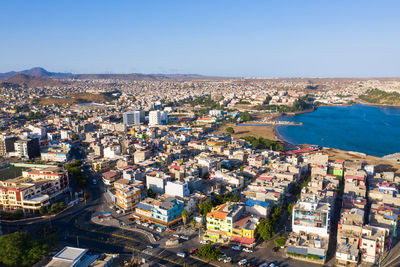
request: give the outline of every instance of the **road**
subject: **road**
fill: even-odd
[[[22,230],[34,233],[39,229],[49,224],[53,227],[57,227],[57,234],[62,245],[77,246],[88,248],[93,251],[101,253],[118,253],[122,255],[132,255],[139,256],[149,261],[168,266],[182,266],[186,265],[201,266],[209,266],[211,265],[192,257],[181,258],[177,256],[177,252],[188,252],[192,249],[200,247],[198,237],[198,233],[187,228],[182,227],[176,232],[188,236],[190,239],[186,241],[181,239],[180,245],[176,247],[165,247],[165,241],[172,236],[173,233],[163,233],[157,243],[153,244],[154,248],[147,247],[150,243],[147,236],[141,233],[125,230],[119,227],[107,226],[95,224],[91,221],[91,216],[110,210],[109,206],[106,202],[103,185],[100,180],[97,185],[89,184],[88,191],[91,197],[86,201],[74,206],[55,218],[32,221],[28,221],[16,224],[14,223],[3,223],[3,231],[10,232]],[[221,249],[227,256],[231,257],[235,264],[241,259],[246,258],[251,264],[256,265],[266,262],[268,263],[273,262],[279,266],[284,267],[292,266],[307,267],[320,266],[315,264],[293,260],[285,257],[283,251],[273,252],[272,249],[275,245],[271,242],[263,244],[255,249],[254,253],[238,252],[228,248]],[[231,266],[234,264],[226,264],[219,262],[213,263],[219,266]],[[84,169],[86,175],[91,176],[89,170]],[[152,234],[158,235],[157,231]]]

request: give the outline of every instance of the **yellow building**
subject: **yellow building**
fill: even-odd
[[[245,215],[245,208],[243,204],[230,202],[218,206],[206,215],[207,226],[206,224],[207,230],[202,239],[216,243],[223,243],[234,242],[246,246],[252,246],[255,241],[255,230],[258,223],[258,219],[250,215]]]
[[[116,202],[117,206],[123,210],[132,210],[136,204],[140,202],[141,198],[141,193],[140,189],[136,188],[135,187],[130,185],[126,185],[126,186],[116,190]]]

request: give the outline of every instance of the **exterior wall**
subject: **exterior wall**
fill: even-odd
[[[187,183],[182,183],[170,182],[168,181],[165,187],[165,194],[172,196],[177,196],[182,198],[185,197],[189,196],[190,194],[189,188]]]
[[[154,192],[160,194],[164,194],[165,190],[165,181],[164,179],[160,177],[156,177],[147,175],[146,178],[146,185],[147,189],[152,189],[153,191]]]

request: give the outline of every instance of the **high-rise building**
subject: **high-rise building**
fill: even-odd
[[[39,139],[37,138],[33,138],[31,139],[23,139],[15,141],[14,146],[15,151],[17,156],[27,158],[32,158],[39,157],[40,155],[40,148]]]
[[[168,114],[166,111],[162,111],[156,110],[158,111],[150,111],[149,114],[149,125],[154,125],[167,124],[168,122]]]
[[[161,123],[161,115],[160,111],[150,111],[149,114],[149,125],[160,125]]]
[[[14,144],[15,142],[18,138],[14,136],[2,136],[0,139],[0,156],[4,156],[8,153],[10,152],[14,152],[15,151]]]
[[[141,121],[141,111],[128,111],[123,114],[123,124],[127,126],[135,125],[139,125]]]

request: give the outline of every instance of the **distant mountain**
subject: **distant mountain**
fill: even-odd
[[[20,73],[18,73],[1,83],[0,82],[0,87],[5,87],[9,88],[16,87],[51,87],[62,86],[66,84],[58,80],[49,78],[36,77]]]
[[[43,68],[39,67],[35,67],[30,69],[21,71],[13,71],[4,73],[0,73],[0,80],[8,79],[9,78],[17,74],[23,74],[35,77],[45,78],[56,77],[66,77],[72,74],[70,73],[65,73],[49,72]]]
[[[78,74],[66,73],[50,72],[40,67],[36,67],[28,70],[18,71],[13,71],[4,73],[0,73],[0,80],[5,80],[10,78],[17,74],[22,74],[40,78],[62,78],[85,79],[109,79],[128,80],[132,81],[137,80],[182,80],[205,79],[216,79],[221,77],[204,76],[195,74],[143,74],[139,73],[121,74]]]

